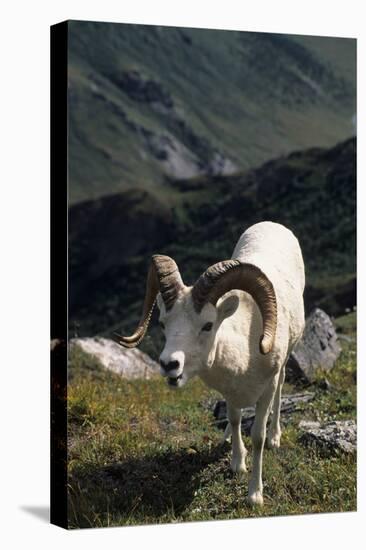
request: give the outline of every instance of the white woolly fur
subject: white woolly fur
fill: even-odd
[[[160,320],[165,325],[166,344],[160,357],[164,364],[176,360],[177,368],[169,372],[170,381],[174,380],[176,386],[184,385],[191,377],[198,375],[211,387],[219,391],[227,401],[229,423],[224,437],[232,436],[232,455],[231,468],[236,473],[246,472],[245,457],[247,453],[241,435],[241,408],[256,405],[256,415],[251,434],[253,445],[253,464],[248,493],[249,503],[260,506],[263,502],[262,473],[262,459],[268,415],[273,412],[267,438],[268,447],[279,447],[281,434],[279,417],[280,411],[281,391],[285,375],[285,365],[289,355],[302,334],[304,327],[304,315],[303,294],[305,279],[303,259],[298,241],[291,231],[278,223],[262,222],[252,226],[243,233],[234,250],[232,258],[253,264],[261,269],[271,282],[275,291],[277,303],[277,329],[272,351],[263,356],[258,349],[263,326],[261,314],[252,297],[244,291],[229,291],[218,302],[216,307],[207,303],[199,314],[194,310],[191,294],[191,287],[187,287],[181,294],[171,310],[167,312],[159,295]],[[209,322],[213,323],[212,330],[208,332],[202,329]],[[167,372],[162,369],[162,374],[167,377]]]

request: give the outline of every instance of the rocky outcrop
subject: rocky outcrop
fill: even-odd
[[[182,109],[177,109],[172,96],[169,91],[165,89],[159,81],[145,76],[136,70],[131,70],[120,73],[107,75],[131,100],[149,105],[156,112],[165,117],[164,131],[153,131],[134,120],[110,98],[102,95],[98,87],[96,91],[93,87],[93,94],[101,98],[116,115],[121,118],[129,129],[134,131],[142,140],[146,148],[155,160],[159,161],[164,174],[173,179],[188,179],[206,175],[229,175],[238,170],[236,164],[222,152],[217,150],[206,138],[197,134],[188,124]]]
[[[135,69],[130,71],[124,71],[120,74],[116,73],[109,75],[112,80],[133,100],[145,103],[161,105],[167,109],[173,109],[173,101],[171,96],[167,90],[163,87],[161,83],[153,79],[145,77]]]
[[[298,424],[303,433],[299,440],[305,445],[315,446],[324,451],[324,450],[333,453],[339,451],[349,454],[355,453],[357,449],[357,431],[355,421],[351,420],[345,420],[341,421],[334,421],[323,424],[319,422],[302,421]]]
[[[178,179],[193,178],[204,173],[200,165],[200,160],[197,155],[172,135],[168,134],[159,135],[149,131],[144,133],[144,138],[148,148],[152,155],[162,164],[164,172],[167,176]]]
[[[104,338],[92,337],[75,338],[70,341],[70,345],[78,345],[84,352],[97,358],[104,367],[126,378],[130,379],[143,378],[148,379],[159,373],[159,365],[146,354],[137,349],[124,349],[112,340]]]
[[[329,316],[322,309],[316,308],[310,315],[307,320],[303,336],[291,354],[286,367],[286,381],[293,382],[301,381],[306,382],[313,382],[316,371],[319,369],[326,371],[332,369],[341,351],[335,328]]]

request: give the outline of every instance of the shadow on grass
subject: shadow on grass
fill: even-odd
[[[219,445],[213,448],[200,452],[185,449],[153,456],[132,459],[98,468],[89,468],[84,466],[71,474],[69,481],[69,495],[70,527],[94,527],[107,525],[145,523],[164,521],[172,521],[187,509],[195,496],[195,492],[202,483],[199,474],[210,464],[216,463],[225,457],[228,451],[228,445]],[[228,476],[232,476],[226,464],[225,470]]]

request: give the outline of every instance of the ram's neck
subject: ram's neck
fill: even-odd
[[[262,319],[259,311],[249,294],[242,293],[239,307],[236,313],[223,322],[217,334],[216,341],[215,356],[211,366],[206,366],[199,375],[208,386],[217,390],[228,400],[240,407],[254,404],[264,387],[268,378],[267,374],[271,371],[268,367],[269,356],[263,356],[259,351],[259,343],[262,327]]]

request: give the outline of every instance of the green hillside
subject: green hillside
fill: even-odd
[[[356,40],[261,33],[193,29],[70,21],[69,26],[69,195],[71,204],[137,188],[149,191],[173,205],[180,197],[171,191],[170,182],[197,177],[234,174],[258,166],[268,160],[298,149],[316,146],[332,146],[354,134],[356,46]]]
[[[173,192],[179,198],[173,208],[147,191],[136,189],[75,205],[70,210],[69,218],[70,240],[70,331],[83,335],[102,333],[109,334],[116,329],[126,331],[132,330],[140,315],[148,266],[152,253],[166,253],[176,260],[186,283],[191,284],[209,264],[231,257],[234,246],[243,231],[254,223],[265,220],[280,222],[292,229],[299,239],[304,255],[307,281],[305,298],[307,310],[317,305],[323,307],[329,314],[339,315],[356,304],[356,267],[355,262],[356,234],[355,204],[356,198],[356,140],[350,139],[330,149],[315,148],[270,161],[257,169],[231,176],[202,177],[174,183]],[[153,355],[157,352],[159,341],[153,325],[148,338],[144,342],[145,349]]]

